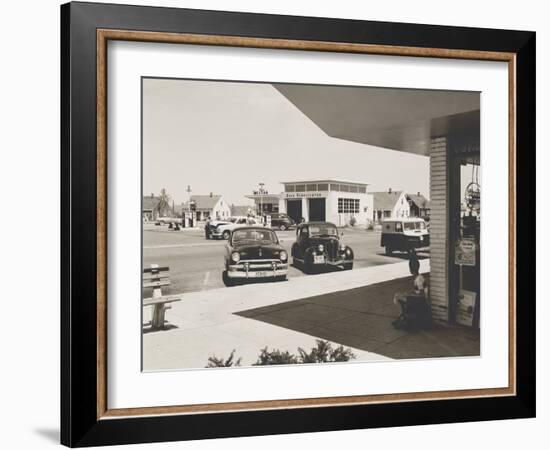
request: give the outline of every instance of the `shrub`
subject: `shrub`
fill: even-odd
[[[303,348],[298,348],[300,363],[316,363],[339,362],[345,362],[356,358],[350,348],[345,349],[341,344],[338,348],[333,348],[330,342],[322,340],[317,340],[317,347],[312,348],[308,354]]]
[[[267,346],[263,349],[262,349],[257,361],[254,365],[266,365],[289,364],[295,364],[299,362],[295,356],[291,354],[287,351],[282,352],[277,349],[270,351],[269,352]]]
[[[235,348],[231,353],[228,358],[224,360],[225,359],[217,358],[216,356],[212,356],[208,358],[208,363],[206,367],[207,368],[221,367],[225,367],[240,366],[242,358],[238,358],[236,361],[234,360]]]
[[[312,348],[308,353],[302,348],[298,347],[298,356],[294,355],[287,351],[282,351],[275,349],[269,351],[267,346],[261,350],[257,360],[253,365],[257,366],[290,364],[313,363],[345,362],[357,358],[350,348],[345,348],[341,345],[333,349],[331,342],[323,340],[316,340],[317,346]],[[226,360],[221,359],[214,356],[209,357],[207,368],[216,367],[223,367],[240,366],[242,357],[234,362],[234,355],[235,351],[234,349]]]

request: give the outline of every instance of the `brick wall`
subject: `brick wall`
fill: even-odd
[[[430,199],[431,203],[430,226],[430,294],[433,319],[441,321],[448,321],[449,317],[448,286],[448,260],[449,256],[448,245],[449,201],[447,142],[445,137],[431,139],[430,150]]]

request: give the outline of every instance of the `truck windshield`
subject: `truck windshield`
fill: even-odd
[[[407,231],[416,230],[424,230],[426,227],[424,222],[422,221],[416,221],[412,222],[406,222],[402,225],[404,225],[404,230],[409,230]]]

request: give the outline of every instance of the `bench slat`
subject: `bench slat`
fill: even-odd
[[[157,267],[151,268],[153,267],[145,268],[143,270],[144,273],[159,272],[168,271],[170,267],[166,266],[162,266],[164,267]]]
[[[154,273],[144,273],[143,276],[143,281],[149,280],[168,279],[170,276],[170,274],[166,273],[152,274]]]
[[[143,288],[156,287],[167,286],[171,284],[172,283],[168,280],[161,280],[159,281],[148,281],[143,283]]]
[[[181,297],[177,295],[167,295],[169,296],[164,296],[156,298],[144,298],[143,301],[143,306],[148,306],[163,303],[169,303],[179,301],[181,300]]]

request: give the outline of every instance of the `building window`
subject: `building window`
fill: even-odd
[[[350,185],[350,192],[355,193],[359,192],[358,191],[358,187],[356,186],[354,186]]]
[[[338,184],[330,184],[330,190],[333,191],[340,191],[340,185]]]
[[[341,184],[340,186],[340,190],[343,192],[350,192],[350,187],[349,185]]]
[[[390,218],[391,216],[391,211],[387,210],[382,214],[384,214],[384,218]]]
[[[315,184],[308,184],[306,190],[309,191],[317,191],[317,185]]]
[[[305,185],[296,185],[295,188],[296,192],[305,192]]]
[[[355,214],[359,213],[360,209],[360,200],[358,199],[342,198],[338,198],[338,213],[351,213]]]
[[[326,191],[330,190],[328,188],[328,184],[318,184],[318,191]]]
[[[295,192],[295,186],[293,185],[285,185],[285,192]]]
[[[365,186],[361,186],[358,188],[358,192],[361,193],[366,193],[366,188]]]

